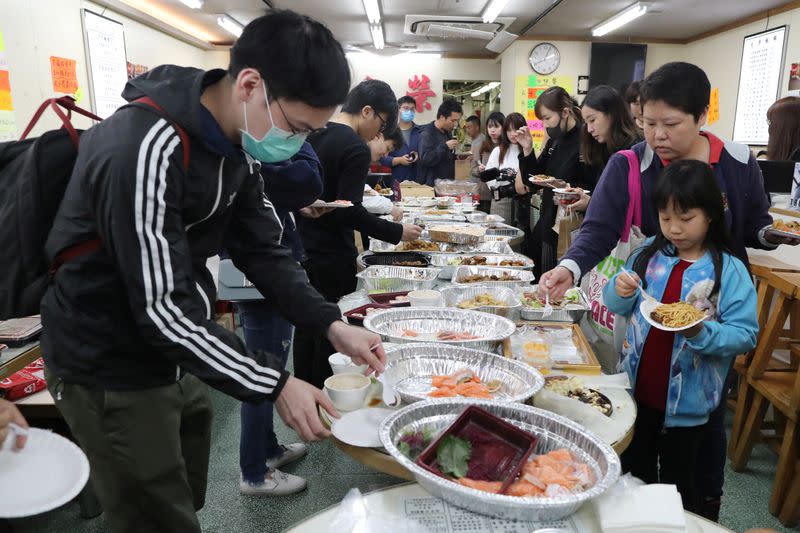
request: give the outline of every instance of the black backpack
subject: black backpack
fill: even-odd
[[[37,314],[50,277],[61,263],[100,248],[102,244],[99,238],[92,239],[60,252],[52,265],[46,260],[44,246],[71,176],[78,152],[79,139],[83,130],[76,130],[70,120],[72,111],[97,121],[101,118],[77,106],[73,98],[67,96],[47,100],[38,109],[18,141],[0,143],[0,264],[0,320]],[[37,138],[25,139],[48,106],[58,115],[63,125],[61,129],[49,131]],[[188,167],[189,152],[188,136],[174,121],[184,147],[184,164]],[[148,97],[136,100],[163,115],[163,111]]]

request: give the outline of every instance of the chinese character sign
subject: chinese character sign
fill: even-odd
[[[435,97],[436,93],[430,88],[430,78],[426,75],[423,74],[421,78],[417,75],[408,80],[408,86],[410,90],[406,92],[406,95],[415,99],[417,112],[421,113],[425,110],[431,110],[431,104],[426,100],[430,97]]]
[[[54,56],[50,56],[53,91],[63,93],[72,94],[76,92],[78,88],[78,83],[76,71],[76,60]]]

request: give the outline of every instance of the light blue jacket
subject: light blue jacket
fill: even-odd
[[[690,427],[704,424],[721,401],[725,379],[733,357],[755,348],[758,331],[756,294],[752,281],[744,264],[732,255],[724,254],[720,291],[709,300],[715,277],[711,255],[707,253],[684,272],[680,299],[694,305],[696,301],[710,310],[710,319],[706,320],[700,333],[691,339],[675,333],[670,370],[664,427]],[[604,302],[611,312],[625,316],[629,319],[622,354],[621,363],[635,388],[642,351],[651,326],[643,317],[640,310],[641,296],[640,291],[628,298],[619,297],[614,289],[619,272],[607,283],[603,292]],[[646,271],[647,293],[661,300],[672,269],[680,259],[658,252],[650,260]],[[626,265],[629,270],[641,248],[631,256]]]

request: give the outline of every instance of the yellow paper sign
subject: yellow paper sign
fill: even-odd
[[[713,125],[715,123],[719,120],[719,88],[713,88],[711,92],[709,106],[708,117],[707,121],[709,125]]]

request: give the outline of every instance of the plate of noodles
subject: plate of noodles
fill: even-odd
[[[645,319],[653,326],[664,331],[677,332],[685,330],[698,324],[707,318],[706,313],[690,304],[683,301],[669,304],[663,304],[657,300],[643,299],[640,305],[640,310]]]

